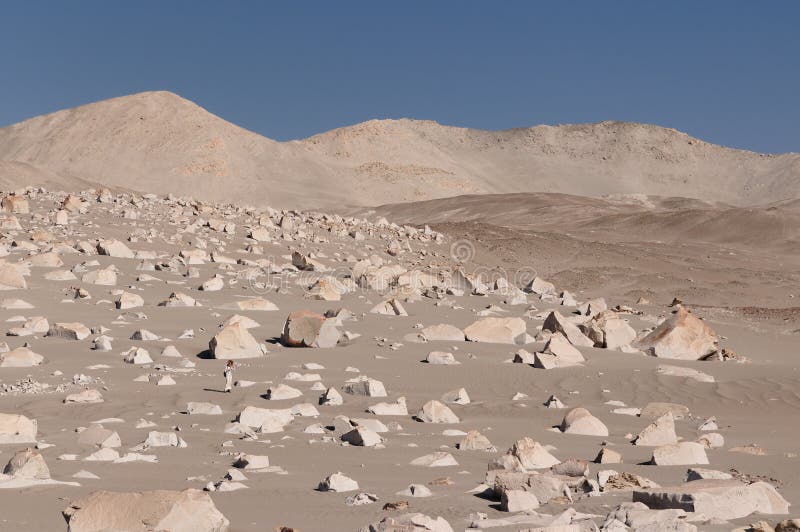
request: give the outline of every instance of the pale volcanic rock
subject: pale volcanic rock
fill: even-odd
[[[501,499],[501,508],[507,512],[519,512],[533,510],[539,507],[539,502],[536,496],[532,493],[522,490],[504,490]]]
[[[206,402],[188,402],[186,410],[187,414],[192,415],[222,415],[222,408],[218,405]]]
[[[29,207],[29,202],[25,197],[16,195],[8,195],[3,198],[1,205],[3,211],[13,214],[27,214],[30,212]]]
[[[322,272],[327,271],[327,268],[320,262],[312,258],[308,255],[303,254],[295,250],[292,255],[292,263],[298,270],[307,271],[313,271]]]
[[[688,407],[684,405],[674,403],[670,403],[652,402],[654,403],[649,403],[642,409],[641,416],[643,418],[655,419],[660,417],[669,412],[670,412],[675,420],[680,420],[689,416],[690,412]]]
[[[87,428],[80,432],[77,440],[80,445],[102,448],[113,448],[120,447],[122,444],[119,434],[112,430],[105,428],[100,424],[92,424]]]
[[[137,294],[126,292],[121,293],[115,303],[117,309],[124,310],[140,307],[144,306],[144,299]]]
[[[728,480],[734,477],[729,473],[709,469],[693,467],[688,469],[686,479],[687,481],[704,480],[712,479],[713,480]]]
[[[72,340],[83,340],[91,335],[91,330],[81,323],[74,322],[72,323],[56,323],[50,327],[47,336],[64,338]]]
[[[623,463],[623,459],[622,455],[618,452],[611,449],[607,447],[603,447],[599,452],[597,456],[594,461],[599,464],[614,464]]]
[[[167,299],[159,303],[159,306],[170,307],[190,307],[201,306],[195,299],[188,295],[180,292],[173,292]]]
[[[344,475],[340,472],[337,472],[330,475],[320,482],[317,489],[320,491],[327,491],[340,493],[344,492],[355,491],[359,489],[358,483],[354,480]]]
[[[333,347],[339,342],[341,335],[334,319],[328,319],[321,315],[310,311],[303,310],[290,313],[285,322],[281,339],[284,345],[292,347],[311,347],[326,348]]]
[[[571,410],[566,414],[560,426],[561,431],[567,434],[572,434],[592,436],[608,436],[609,432],[605,424],[584,408],[579,407]]]
[[[489,451],[494,449],[494,447],[491,443],[488,438],[476,430],[470,430],[457,445],[459,450],[474,450]]]
[[[651,462],[656,465],[662,466],[677,465],[702,465],[709,464],[707,456],[705,452],[705,448],[702,444],[694,442],[680,442],[673,444],[660,446],[655,448],[652,455]]]
[[[431,497],[433,494],[430,489],[425,486],[421,484],[410,484],[406,489],[396,492],[396,495],[415,498],[422,498]]]
[[[718,342],[718,338],[711,328],[689,311],[681,306],[676,310],[674,314],[644,337],[634,342],[633,346],[638,348],[653,356],[664,358],[691,360],[697,360],[716,351]]]
[[[545,320],[542,326],[542,331],[548,331],[552,333],[561,333],[572,345],[580,347],[594,347],[594,342],[584,335],[575,323],[571,322],[557,311],[552,311]]]
[[[3,469],[3,475],[7,475],[19,479],[44,480],[50,479],[50,471],[42,456],[37,450],[30,448],[25,448],[14,453],[12,457]]]
[[[138,329],[131,335],[130,339],[140,341],[157,341],[161,339],[161,337],[154,333],[146,329]]]
[[[659,446],[678,443],[678,439],[675,431],[674,418],[672,412],[668,411],[642,430],[634,442],[636,446]]]
[[[538,442],[528,437],[526,437],[515,442],[513,446],[507,451],[506,455],[512,458],[521,470],[547,469],[561,462],[556,458]]]
[[[251,318],[237,314],[235,314],[228,318],[221,326],[222,327],[237,323],[243,327],[247,329],[253,329],[262,326],[257,322]]]
[[[10,290],[23,289],[27,288],[27,284],[23,275],[19,268],[15,265],[3,262],[0,262],[0,290]]]
[[[46,252],[33,255],[29,257],[28,262],[32,267],[53,268],[60,267],[64,265],[63,261],[57,253],[53,252]]]
[[[445,467],[456,466],[459,464],[450,453],[444,452],[436,452],[415,459],[410,462],[410,465],[426,467]]]
[[[342,389],[347,393],[353,395],[358,395],[370,397],[386,397],[387,393],[383,383],[375,379],[370,378],[366,376],[360,376],[349,380],[348,379]]]
[[[256,340],[241,323],[232,323],[221,329],[209,342],[209,350],[213,357],[217,359],[237,359],[256,358],[264,355],[262,348]]]
[[[457,365],[461,363],[455,359],[452,353],[446,352],[437,351],[433,351],[428,354],[425,360],[428,364],[435,365]]]
[[[139,447],[133,450],[140,450],[153,447],[178,447],[183,448],[187,447],[186,442],[181,439],[175,432],[168,432],[150,431],[146,439]]]
[[[265,425],[279,425],[282,427],[292,422],[294,418],[293,414],[287,410],[281,409],[282,410],[267,409],[251,406],[247,406],[238,415],[238,422],[246,426],[257,429]]]
[[[366,427],[358,426],[341,436],[341,440],[355,446],[373,447],[383,443],[383,439],[374,431]]]
[[[116,258],[134,258],[135,256],[133,252],[125,244],[118,240],[103,240],[98,243],[97,248],[98,254],[105,255]]]
[[[526,343],[526,322],[520,318],[503,318],[489,317],[477,321],[467,327],[464,331],[467,340],[475,342],[480,342],[510,344],[515,344],[520,345]]]
[[[103,286],[113,286],[117,284],[117,273],[114,269],[108,268],[90,271],[81,277],[82,282],[92,284]]]
[[[135,347],[131,347],[130,349],[123,353],[123,361],[129,364],[140,365],[154,363],[148,351],[142,348]]]
[[[41,355],[25,347],[20,347],[6,353],[0,354],[0,368],[9,368],[32,367],[37,366],[45,362],[45,358]]]
[[[442,395],[441,400],[443,403],[450,404],[457,404],[462,405],[469,404],[471,400],[465,388],[457,388],[459,389],[452,390]]]
[[[555,286],[551,283],[540,278],[537,276],[525,287],[525,291],[531,293],[539,295],[555,295],[556,291]]]
[[[430,423],[444,423],[448,424],[459,423],[460,419],[454,414],[450,408],[440,402],[435,400],[432,400],[425,403],[417,414],[416,419],[423,422]]]
[[[66,404],[83,404],[102,403],[104,400],[101,393],[95,389],[87,389],[80,392],[70,394],[65,397],[63,401]]]
[[[38,429],[37,421],[20,414],[12,414],[0,413],[0,444],[35,443]]]
[[[395,403],[382,402],[369,406],[366,410],[370,413],[381,416],[407,416],[408,412],[405,397],[399,397]]]
[[[102,530],[124,530],[128,531],[165,530],[172,532],[228,532],[230,522],[216,507],[208,494],[195,488],[182,491],[166,491],[122,492],[96,491],[81,499],[72,502],[63,512],[70,532],[92,532]]]
[[[704,515],[705,517],[727,520],[745,517],[756,512],[767,514],[788,514],[789,503],[769,484],[761,481],[750,484],[744,484],[737,480],[697,480],[676,487],[633,491],[634,502],[641,502],[653,509],[675,508]]]
[[[606,309],[593,315],[591,320],[586,324],[579,326],[583,333],[594,342],[595,347],[610,349],[619,349],[628,345],[636,339],[636,331],[624,320],[615,312]],[[586,312],[592,312],[588,308]]]
[[[312,284],[306,294],[306,298],[327,301],[340,301],[342,296],[347,290],[345,286],[333,277],[322,277]]]
[[[382,302],[375,306],[370,311],[370,313],[383,315],[406,316],[409,315],[402,304],[396,299],[392,298]]]
[[[36,316],[27,319],[22,327],[13,327],[8,331],[7,335],[12,336],[29,336],[39,334],[44,334],[48,332],[50,328],[50,324],[46,318],[42,316]]]
[[[320,405],[338,406],[344,403],[342,396],[335,388],[331,387],[326,389],[325,393],[320,397],[319,402]]]
[[[284,384],[279,384],[269,387],[266,392],[265,398],[269,400],[285,400],[292,399],[303,396],[302,392],[300,390]]]
[[[447,324],[438,324],[423,328],[419,333],[419,336],[425,341],[435,341],[458,342],[462,342],[466,340],[464,332],[457,327]]]
[[[542,353],[535,353],[534,358],[534,367],[545,369],[569,367],[579,365],[586,361],[581,353],[559,332],[552,335],[547,342]]]
[[[435,518],[429,516],[421,513],[408,513],[395,516],[387,516],[376,522],[361,528],[358,532],[454,532],[449,523],[443,518],[439,516]]]
[[[270,467],[270,462],[268,456],[264,455],[256,455],[241,453],[233,464],[234,467],[245,470],[256,471],[266,469]]]

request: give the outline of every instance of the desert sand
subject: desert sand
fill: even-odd
[[[481,133],[416,121],[375,121],[297,141],[277,143],[238,128],[169,93],[145,93],[40,117],[0,130],[1,183],[0,314],[6,335],[0,347],[0,456],[4,530],[276,530],[569,530],[707,530],[794,529],[800,497],[797,338],[798,234],[797,155],[768,156],[714,146],[656,126],[614,123]],[[225,393],[224,364],[236,361],[232,393]]]

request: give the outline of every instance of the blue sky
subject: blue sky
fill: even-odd
[[[0,3],[0,126],[36,115],[111,97],[148,90],[171,90],[240,125],[279,140],[296,138],[374,118],[421,118],[467,127],[498,129],[535,125],[620,120],[647,122],[676,128],[712,142],[765,152],[800,151],[800,2],[695,1],[647,2],[622,0],[553,2],[517,1],[332,1],[308,2],[104,1],[44,2],[34,1]]]

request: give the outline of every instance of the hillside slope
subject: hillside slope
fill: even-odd
[[[191,195],[205,199],[243,201],[304,208],[424,200],[466,194],[529,192],[555,192],[596,196],[612,193],[636,193],[681,196],[745,205],[800,197],[800,154],[766,155],[709,144],[674,130],[651,125],[618,122],[557,126],[542,126],[493,132],[445,126],[427,120],[373,120],[295,141],[277,142],[232,124],[170,92],[148,92],[107,100],[34,118],[0,130],[0,183],[37,183],[36,173],[18,172],[19,164],[40,168],[50,184],[56,175],[73,184],[76,179],[152,192]]]

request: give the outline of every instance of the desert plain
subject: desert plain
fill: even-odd
[[[0,130],[0,179],[3,185],[0,254],[0,316],[6,336],[0,346],[0,494],[3,530],[381,530],[385,531],[796,530],[800,489],[800,377],[797,364],[800,200],[796,200],[800,155],[762,155],[710,145],[675,131],[639,124],[607,123],[482,133],[415,121],[375,121],[283,144],[236,127],[169,93],[144,93],[40,117]],[[234,359],[234,388],[225,394],[224,364]]]

